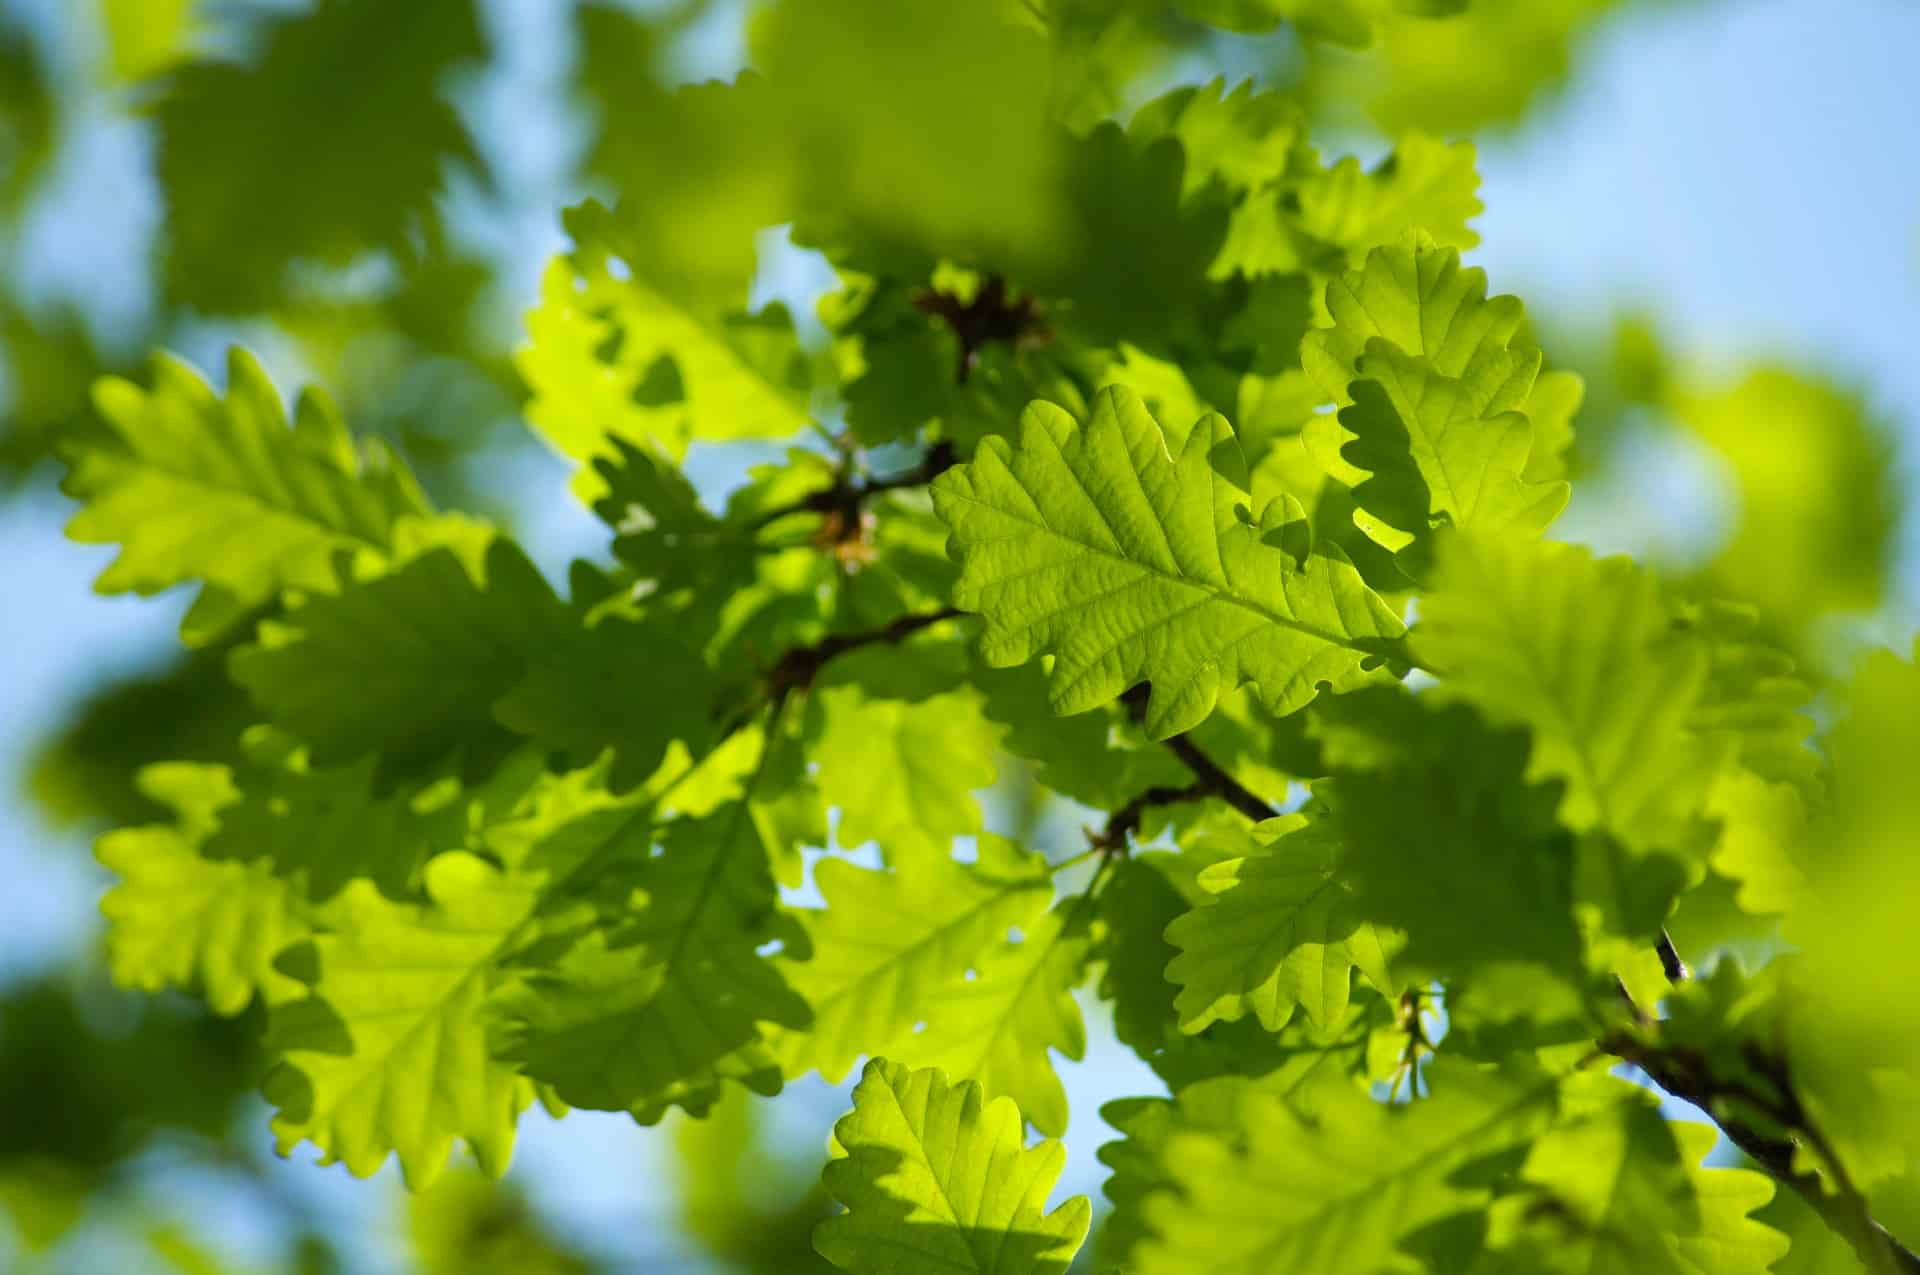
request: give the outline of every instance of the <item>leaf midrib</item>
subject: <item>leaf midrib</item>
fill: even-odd
[[[1548,1080],[1488,1115],[1484,1119],[1390,1173],[1371,1179],[1358,1189],[1329,1199],[1319,1208],[1301,1218],[1297,1223],[1285,1227],[1260,1251],[1269,1251],[1287,1237],[1320,1222],[1330,1214],[1352,1208],[1355,1201],[1371,1195],[1387,1184],[1400,1182],[1416,1175],[1535,1103],[1545,1095],[1557,1092],[1558,1081]]]
[[[255,488],[211,480],[203,473],[168,466],[158,457],[128,448],[124,454],[128,468],[163,478],[190,489],[214,493],[253,506],[263,518],[289,522],[316,530],[331,538],[350,540],[385,554],[389,543],[366,536],[357,528],[339,526],[326,521],[315,511],[300,504],[279,504]],[[329,472],[328,478],[341,477],[348,485],[361,486],[361,479]],[[391,519],[397,515],[382,503],[382,512]],[[87,509],[97,508],[90,496]]]
[[[1298,619],[1275,612],[1267,605],[1209,582],[1174,573],[1117,552],[1077,540],[966,491],[950,490],[955,497],[1028,527],[1036,533],[1075,547],[1085,556],[1102,558],[1127,565],[1138,571],[1142,578],[1158,578],[1176,586],[1200,592],[1327,644],[1367,655],[1378,654],[1357,637],[1328,632]],[[963,547],[969,551],[1003,537],[965,542]],[[1049,563],[1035,571],[1072,566],[1069,562]],[[1287,568],[1281,565],[1284,580]],[[1276,550],[1282,560],[1286,555]]]
[[[891,967],[910,963],[911,959],[939,940],[963,928],[1020,893],[1048,888],[1051,882],[1044,876],[1027,881],[1013,881],[1003,884],[991,894],[965,911],[953,916],[943,924],[925,932],[921,938],[907,947],[891,950],[887,958],[864,968],[854,979],[816,1004],[816,1016],[822,1007],[838,1003]]]

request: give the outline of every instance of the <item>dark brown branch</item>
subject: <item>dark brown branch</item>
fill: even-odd
[[[1196,775],[1205,794],[1217,796],[1255,822],[1275,817],[1281,813],[1236,780],[1202,751],[1186,732],[1161,741]],[[1149,691],[1145,683],[1127,690],[1120,698],[1136,722],[1144,721]]]
[[[963,301],[958,295],[937,289],[925,289],[915,294],[913,304],[923,313],[941,320],[954,332],[959,344],[955,381],[965,385],[985,346],[996,341],[1016,345],[1046,338],[1035,299],[1029,296],[1012,299],[1002,276],[988,276],[970,300]]]
[[[1598,1041],[1601,1049],[1637,1066],[1662,1089],[1701,1108],[1713,1118],[1726,1136],[1770,1175],[1799,1194],[1834,1231],[1849,1242],[1868,1271],[1880,1275],[1920,1275],[1920,1258],[1872,1218],[1865,1198],[1805,1110],[1793,1088],[1784,1061],[1749,1048],[1747,1057],[1775,1092],[1762,1094],[1749,1085],[1716,1076],[1708,1059],[1691,1050],[1659,1047],[1640,1034],[1617,1031]],[[1795,1151],[1802,1141],[1815,1152],[1831,1175],[1831,1188],[1819,1175],[1796,1168]],[[1735,1106],[1744,1106],[1783,1132],[1773,1132],[1741,1116]],[[1643,1023],[1642,1034],[1658,1029]]]
[[[1784,1061],[1750,1050],[1750,1059],[1778,1092],[1772,1096],[1758,1094],[1749,1087],[1716,1078],[1704,1059],[1682,1051],[1669,1051],[1644,1043],[1642,1036],[1620,1031],[1598,1041],[1599,1048],[1637,1066],[1665,1091],[1707,1111],[1730,1140],[1774,1178],[1799,1193],[1835,1232],[1848,1240],[1872,1275],[1920,1275],[1920,1258],[1872,1218],[1866,1199],[1851,1181],[1842,1162],[1818,1130],[1792,1088]],[[1117,821],[1130,831],[1147,804],[1217,794],[1255,822],[1280,813],[1221,769],[1184,733],[1163,741],[1198,777],[1188,789],[1149,789],[1113,815],[1108,826],[1110,834]],[[1668,980],[1680,984],[1692,975],[1664,928],[1655,946]],[[1832,1192],[1818,1175],[1795,1168],[1796,1137],[1812,1148],[1832,1174]],[[1149,692],[1144,684],[1130,689],[1120,698],[1136,722],[1144,721]],[[1768,1132],[1730,1109],[1730,1102],[1740,1102],[1786,1131],[1785,1135]],[[1657,1031],[1657,1021],[1640,1009],[1621,983],[1620,988],[1642,1033]]]
[[[839,517],[846,526],[858,525],[864,504],[870,498],[891,491],[923,486],[956,463],[957,456],[952,443],[944,440],[934,443],[919,464],[902,474],[887,477],[850,480],[843,475],[834,485],[814,492],[799,500],[767,511],[754,519],[750,527],[756,532],[786,517],[804,513],[818,513]]]
[[[1089,828],[1089,837],[1095,847],[1112,853],[1126,854],[1129,838],[1137,833],[1146,811],[1150,807],[1196,801],[1216,794],[1214,788],[1204,780],[1197,780],[1188,786],[1180,787],[1162,785],[1148,788],[1111,813],[1102,830],[1096,834]]]
[[[811,645],[793,648],[783,653],[766,675],[768,695],[777,704],[794,691],[810,687],[822,668],[833,659],[858,648],[879,644],[896,644],[929,627],[967,614],[955,608],[949,607],[930,612],[907,614],[876,628],[828,636]]]
[[[1656,951],[1660,958],[1665,975],[1669,981],[1676,984],[1684,982],[1691,977],[1691,971],[1679,954],[1668,932],[1663,927],[1656,945]]]

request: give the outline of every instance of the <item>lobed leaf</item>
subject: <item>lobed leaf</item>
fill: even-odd
[[[1724,755],[1687,728],[1706,676],[1706,652],[1685,633],[1676,632],[1653,577],[1622,558],[1597,559],[1573,546],[1457,532],[1440,543],[1433,590],[1424,600],[1414,650],[1442,675],[1441,696],[1470,703],[1496,723],[1523,725],[1533,733],[1528,781],[1560,780],[1566,786],[1559,817],[1575,832],[1604,830],[1633,850],[1688,851],[1695,840],[1694,821]]]
[[[1319,1026],[1328,1026],[1346,1015],[1353,971],[1358,968],[1381,993],[1395,997],[1401,988],[1391,960],[1404,939],[1387,927],[1374,925],[1342,875],[1342,846],[1338,826],[1311,824],[1299,815],[1261,823],[1253,832],[1254,854],[1211,865],[1198,878],[1209,899],[1168,926],[1166,938],[1182,951],[1165,969],[1166,979],[1182,987],[1176,1004],[1184,1031],[1199,1032],[1215,1021],[1233,1021],[1252,1013],[1268,1031],[1280,1031],[1298,1006]]]
[[[341,554],[390,554],[400,520],[429,513],[425,497],[406,470],[375,442],[364,445],[364,459],[331,403],[316,389],[303,393],[290,426],[277,392],[254,357],[237,347],[229,353],[227,394],[220,398],[184,362],[156,354],[150,391],[117,377],[98,381],[93,397],[106,434],[70,443],[63,491],[84,505],[67,526],[68,537],[84,543],[118,543],[121,551],[95,584],[97,592],[153,594],[183,583],[201,581],[203,589],[181,626],[188,644],[206,643],[248,611],[275,600],[286,589],[326,592],[335,586],[334,558]]]
[[[878,1275],[909,1269],[978,1272],[982,1275],[1064,1275],[1088,1230],[1092,1211],[1086,1197],[1075,1197],[1048,1213],[1042,1211],[1066,1159],[1064,1149],[1053,1141],[1026,1148],[1019,1109],[1005,1098],[987,1102],[978,1083],[950,1083],[938,1069],[910,1070],[901,1064],[877,1058],[869,1063],[854,1093],[854,1109],[834,1127],[837,1154],[824,1171],[825,1186],[848,1210],[819,1224],[815,1232],[815,1247],[840,1269]]]
[[[309,977],[311,995],[277,1006],[269,1021],[268,1046],[279,1058],[264,1088],[277,1110],[273,1124],[282,1155],[304,1139],[317,1145],[325,1162],[342,1161],[355,1176],[369,1176],[396,1153],[409,1185],[423,1189],[441,1173],[455,1139],[464,1140],[491,1176],[503,1174],[511,1154],[518,1114],[533,1099],[532,1087],[513,1066],[492,1057],[479,1013],[491,989],[496,963],[530,916],[537,898],[534,885],[463,850],[434,858],[426,870],[427,904],[402,904],[386,900],[367,882],[353,883],[328,907],[309,954],[294,953],[285,961]]]
[[[278,954],[310,933],[311,919],[301,894],[266,861],[242,862],[208,857],[205,848],[241,797],[226,766],[160,762],[141,770],[138,786],[146,796],[177,811],[176,824],[123,828],[100,837],[95,857],[121,877],[100,902],[108,923],[106,943],[109,966],[117,982],[151,992],[170,987],[198,992],[216,1014],[240,1014],[257,996],[264,1002],[284,1001],[297,993],[300,986],[273,965]]]
[[[1180,1130],[1167,1139],[1161,1154],[1168,1188],[1150,1192],[1140,1204],[1152,1235],[1136,1249],[1139,1275],[1181,1275],[1198,1268],[1225,1275],[1315,1275],[1331,1269],[1378,1271],[1406,1264],[1400,1247],[1424,1226],[1485,1204],[1490,1193],[1464,1166],[1526,1144],[1551,1119],[1558,1085],[1534,1071],[1481,1072],[1440,1059],[1427,1068],[1436,1098],[1400,1109],[1375,1102],[1343,1079],[1324,1078],[1311,1099],[1311,1119],[1279,1097],[1254,1091],[1242,1094],[1237,1109],[1238,1137],[1216,1131]]]
[[[1056,712],[1071,714],[1098,707],[1142,680],[1154,683],[1145,726],[1158,739],[1202,722],[1221,694],[1250,681],[1273,713],[1297,711],[1326,685],[1339,692],[1388,678],[1380,666],[1404,627],[1337,549],[1325,546],[1300,555],[1283,546],[1297,517],[1276,500],[1256,524],[1246,510],[1247,469],[1231,427],[1218,415],[1204,418],[1169,451],[1169,437],[1131,392],[1111,387],[1097,397],[1092,418],[1083,426],[1051,404],[1035,403],[1023,416],[1017,445],[986,439],[972,463],[950,470],[934,482],[935,506],[952,531],[952,551],[963,569],[954,600],[987,618],[981,650],[990,665],[1007,666],[1052,653],[1050,697]]]
[[[1065,899],[1024,930],[1018,942],[1001,942],[975,962],[977,977],[951,985],[939,1001],[924,1008],[925,1027],[888,1045],[890,1055],[909,1065],[935,1067],[956,1078],[978,1082],[990,1096],[1011,1097],[1040,1133],[1058,1137],[1068,1126],[1068,1098],[1048,1055],[1053,1049],[1076,1061],[1084,1055],[1086,1040],[1081,1012],[1072,994],[1084,978],[1090,948],[1089,919],[1079,899]]]
[[[1041,857],[987,833],[978,839],[978,859],[965,865],[946,857],[910,856],[895,860],[891,871],[869,871],[833,858],[819,863],[814,880],[827,902],[826,910],[801,913],[809,934],[810,959],[788,966],[790,983],[812,1008],[812,1027],[788,1038],[780,1052],[789,1076],[815,1067],[828,1082],[838,1082],[862,1053],[884,1053],[922,1017],[938,1018],[971,969],[1005,939],[1010,928],[1030,926],[1052,899],[1052,879]]]

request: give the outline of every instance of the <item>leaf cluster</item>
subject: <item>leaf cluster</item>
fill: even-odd
[[[605,550],[555,581],[496,523],[434,502],[395,449],[312,390],[289,410],[257,362],[235,351],[220,389],[163,355],[144,381],[102,380],[95,428],[64,445],[75,540],[117,547],[102,593],[198,588],[182,627],[231,749],[199,748],[143,768],[135,808],[150,813],[101,837],[115,978],[192,993],[216,1015],[263,1017],[264,1091],[283,1153],[305,1143],[363,1177],[396,1159],[409,1185],[427,1189],[463,1145],[491,1176],[533,1103],[729,1128],[809,1073],[837,1084],[867,1058],[821,1182],[836,1207],[812,1233],[817,1255],[841,1269],[1064,1272],[1092,1232],[1084,1197],[1050,1207],[1072,1112],[1060,1066],[1088,1049],[1089,1006],[1165,1083],[1103,1111],[1109,1205],[1091,1250],[1105,1266],[1159,1272],[1468,1271],[1730,1274],[1792,1268],[1816,1243],[1808,1216],[1867,1271],[1911,1269],[1896,1234],[1920,1166],[1905,916],[1920,887],[1903,841],[1920,673],[1889,654],[1847,687],[1805,674],[1773,639],[1800,618],[1759,614],[1708,589],[1752,593],[1743,546],[1706,581],[1545,538],[1567,502],[1579,379],[1546,365],[1519,302],[1460,259],[1478,209],[1472,146],[1410,133],[1373,169],[1316,153],[1296,98],[1222,83],[1176,89],[1118,121],[1087,110],[1068,74],[1095,4],[775,4],[753,30],[758,73],[670,92],[627,85],[646,123],[599,144],[625,196],[565,214],[569,245],[548,267],[517,358],[530,419],[603,525]],[[246,110],[252,80],[195,66],[161,109],[185,200],[240,198],[195,170],[194,144],[286,131]],[[1185,21],[1261,30],[1283,20],[1354,43],[1460,6],[1355,0],[1177,5]],[[832,281],[817,334],[785,306],[753,303],[751,232],[774,223],[819,256]],[[290,201],[279,257],[345,252],[301,215],[362,221],[377,241],[416,200],[395,196],[380,217]],[[420,76],[471,44],[459,4],[409,9]],[[1626,1061],[1723,1129],[1751,1165],[1705,1164],[1712,1138],[1608,1070]],[[190,267],[220,208],[196,212],[174,260],[214,293],[269,277],[263,262],[204,279]],[[434,129],[395,132],[366,162],[385,172],[457,151]],[[751,453],[743,480],[717,500],[692,463],[710,448]],[[1038,817],[1069,802],[1091,813],[1086,844],[1061,846]],[[684,157],[694,175],[650,206],[642,175]],[[821,1197],[761,1212],[782,1235],[829,1211]],[[726,147],[762,164],[750,189],[723,194]]]

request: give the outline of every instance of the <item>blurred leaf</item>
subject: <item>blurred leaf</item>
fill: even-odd
[[[1912,941],[1912,900],[1920,896],[1920,861],[1911,852],[1912,829],[1920,820],[1920,790],[1906,779],[1905,762],[1920,746],[1920,668],[1888,652],[1875,651],[1861,662],[1841,701],[1842,712],[1829,744],[1834,774],[1833,811],[1810,832],[1812,889],[1788,919],[1786,937],[1802,950],[1799,978],[1817,1017],[1792,1036],[1796,1077],[1814,1097],[1815,1115],[1849,1158],[1854,1176],[1865,1183],[1890,1175],[1920,1141],[1920,1071],[1912,1061],[1920,1052],[1920,1008],[1905,990],[1920,978],[1920,950]]]
[[[1206,329],[1219,302],[1209,271],[1226,238],[1230,209],[1218,185],[1190,197],[1186,192],[1187,158],[1179,140],[1164,136],[1137,144],[1120,128],[1109,122],[1069,145],[1062,158],[1063,230],[1059,249],[1031,262],[1018,258],[1009,275],[1016,282],[1071,302],[1058,320],[1095,343],[1110,344],[1126,339],[1156,352],[1176,348],[1205,349]],[[1115,260],[1130,263],[1125,273],[1111,269]]]
[[[1617,6],[1620,0],[1476,0],[1445,5],[1454,15],[1437,22],[1426,16],[1433,6],[1402,4],[1376,16],[1376,45],[1358,58],[1317,57],[1312,79],[1317,97],[1337,107],[1359,101],[1376,125],[1391,136],[1413,127],[1451,135],[1515,123],[1568,76],[1579,46],[1600,17]]]
[[[302,259],[341,266],[369,250],[397,246],[419,219],[432,217],[445,168],[454,163],[478,166],[478,156],[443,91],[449,72],[483,53],[479,21],[470,0],[420,0],[398,5],[379,0],[323,0],[310,12],[271,20],[258,33],[258,52],[242,62],[193,61],[171,75],[155,110],[159,136],[158,171],[169,207],[165,272],[169,296],[212,312],[266,309],[287,295],[289,267]]]
[[[1533,1071],[1482,1072],[1436,1059],[1428,1073],[1436,1099],[1401,1109],[1374,1102],[1341,1076],[1317,1076],[1307,1116],[1278,1096],[1255,1090],[1239,1096],[1234,1130],[1185,1128],[1168,1137],[1159,1153],[1166,1187],[1149,1193],[1138,1206],[1153,1237],[1135,1250],[1139,1275],[1184,1274],[1199,1265],[1221,1275],[1318,1275],[1329,1251],[1351,1270],[1384,1270],[1397,1261],[1399,1248],[1424,1226],[1484,1203],[1488,1194],[1478,1174],[1461,1170],[1477,1160],[1527,1144],[1553,1113],[1557,1084]]]
[[[38,55],[24,31],[8,18],[0,18],[0,212],[11,213],[33,188],[53,155],[57,104]]]
[[[112,80],[124,86],[160,74],[186,56],[197,25],[194,14],[195,0],[100,0],[108,50],[107,71]]]
[[[1533,1144],[1520,1171],[1521,1189],[1496,1205],[1489,1223],[1491,1258],[1474,1267],[1475,1272],[1578,1272],[1582,1275],[1738,1275],[1770,1269],[1789,1247],[1784,1236],[1746,1215],[1772,1197],[1773,1185],[1765,1175],[1744,1169],[1700,1169],[1699,1160],[1716,1140],[1712,1129],[1663,1119],[1651,1102],[1636,1094],[1544,1135]]]
[[[97,377],[117,369],[118,358],[99,349],[81,314],[71,309],[28,310],[0,297],[0,356],[4,356],[4,410],[0,410],[0,496],[8,478],[26,475],[55,448],[62,435],[92,420],[89,392]]]
[[[1013,0],[955,5],[941,0],[779,0],[754,18],[753,59],[766,73],[769,119],[791,158],[800,188],[796,241],[823,248],[834,261],[876,272],[923,278],[938,261],[1023,260],[1052,256],[1062,225],[1055,135],[1046,123],[1047,49]]]
[[[1636,851],[1687,852],[1696,842],[1695,820],[1722,759],[1717,750],[1685,728],[1689,712],[1702,693],[1708,653],[1686,634],[1677,634],[1653,577],[1623,558],[1597,559],[1580,547],[1454,532],[1441,543],[1434,592],[1423,599],[1415,651],[1443,675],[1442,695],[1471,703],[1496,723],[1527,726],[1534,734],[1527,780],[1565,782],[1560,818],[1574,832],[1605,831]],[[1605,695],[1591,695],[1584,688],[1603,686]]]
[[[111,681],[95,689],[39,747],[28,774],[28,789],[45,816],[58,823],[94,821],[123,825],[150,821],[163,813],[139,788],[136,777],[146,765],[167,760],[225,763],[234,760],[241,732],[254,719],[245,697],[226,677],[227,644],[186,651],[160,670]]]
[[[105,998],[101,988],[41,981],[12,988],[0,999],[0,1100],[9,1117],[0,1127],[0,1178],[11,1183],[4,1191],[26,1225],[45,1224],[47,1236],[81,1204],[78,1198],[118,1162],[139,1152],[156,1132],[169,1129],[219,1140],[258,1077],[257,1024],[228,1022],[174,1002]]]
[[[1455,12],[1467,5],[1465,0],[1320,0],[1177,0],[1176,7],[1189,17],[1236,31],[1256,33],[1272,29],[1284,21],[1292,24],[1305,36],[1342,45],[1364,47],[1372,40],[1375,16],[1394,9],[1425,14]]]
[[[528,417],[554,447],[578,462],[612,452],[610,441],[653,446],[678,459],[691,441],[789,437],[808,428],[811,372],[786,309],[778,302],[751,313],[736,301],[718,309],[668,294],[639,272],[646,258],[627,249],[634,241],[604,207],[590,203],[572,211],[566,220],[576,248],[550,264],[542,285],[542,303],[527,316],[531,341],[516,360],[532,394]]]
[[[822,1275],[831,1268],[813,1249],[811,1233],[832,1207],[815,1175],[813,1157],[797,1161],[779,1153],[761,1105],[744,1092],[731,1092],[704,1118],[677,1121],[673,1136],[683,1228],[739,1275]]]
[[[1755,604],[1775,622],[1796,629],[1829,611],[1868,611],[1880,604],[1889,586],[1902,503],[1891,437],[1872,420],[1859,397],[1811,376],[1763,364],[1726,388],[1677,388],[1667,400],[1678,419],[1727,463],[1733,480],[1738,511],[1732,537],[1705,569],[1714,588]]]
[[[430,1188],[407,1198],[407,1227],[419,1275],[590,1275],[601,1268],[544,1221],[515,1187],[470,1171],[458,1171],[444,1176]]]

